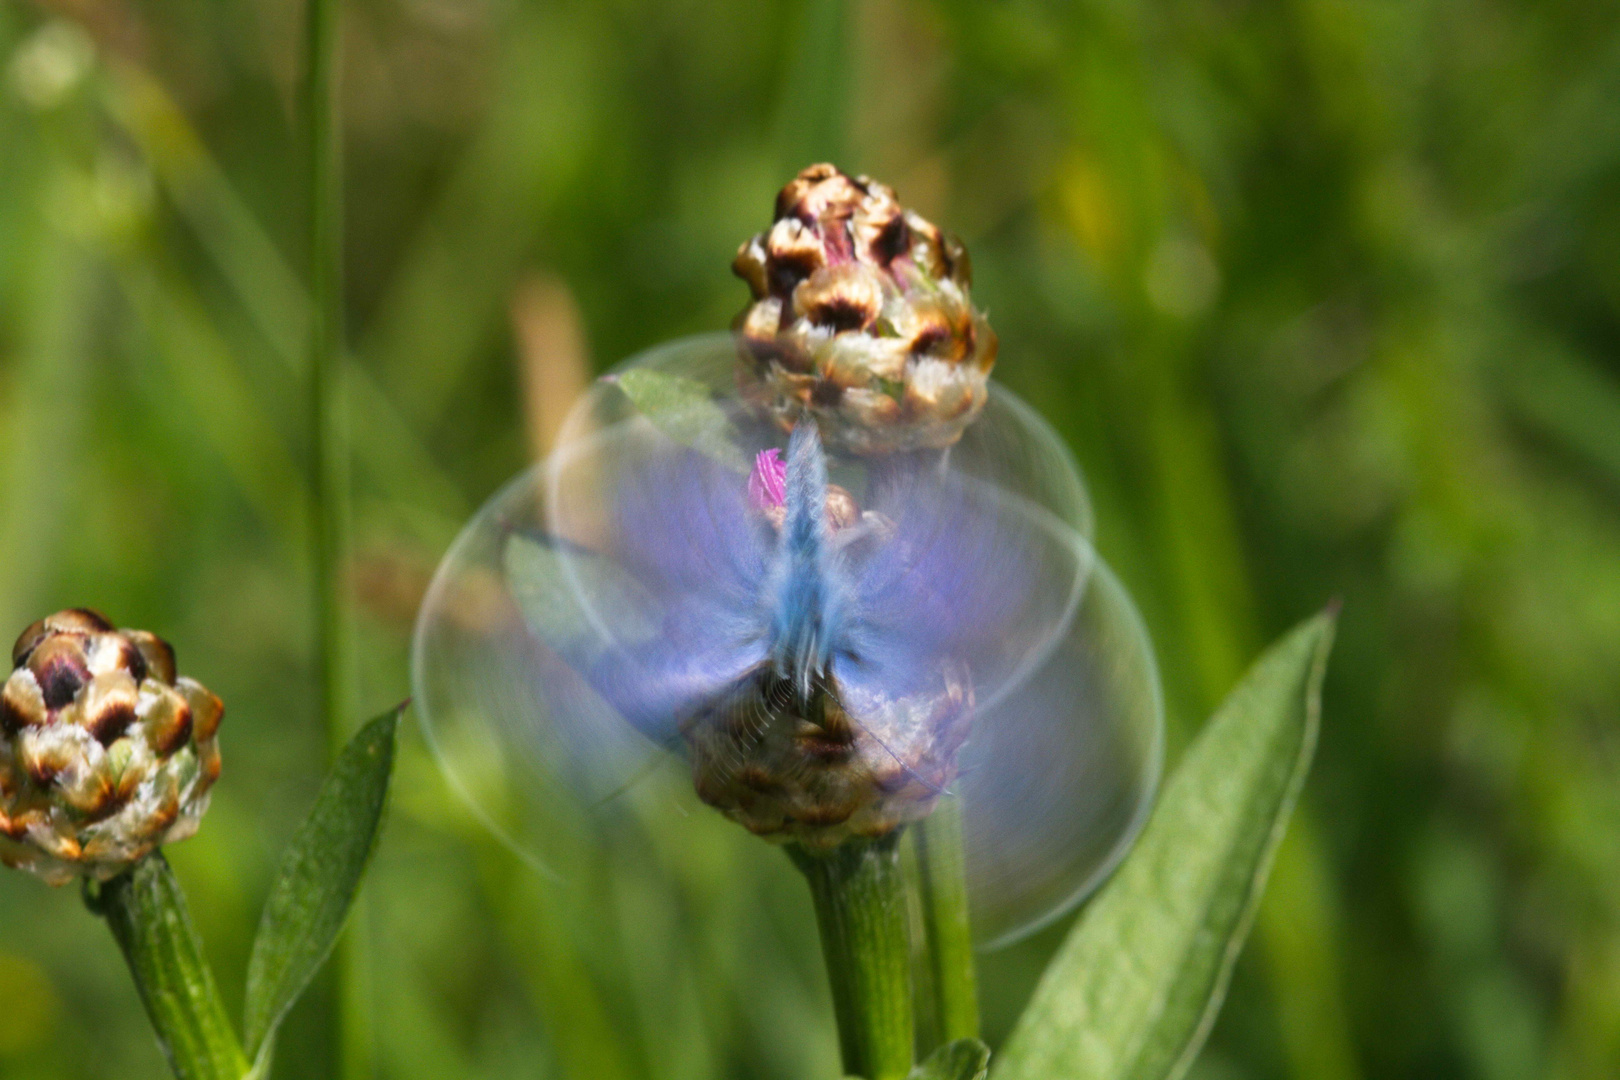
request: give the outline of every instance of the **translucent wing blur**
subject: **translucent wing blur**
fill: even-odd
[[[893,531],[852,567],[859,613],[859,661],[842,664],[838,673],[845,683],[877,682],[899,693],[910,692],[944,656],[964,664],[971,674],[978,708],[988,707],[1044,657],[1080,597],[1089,568],[1090,548],[1053,518],[1033,506],[979,482],[939,468],[927,467],[903,476],[885,478],[874,500],[874,512],[893,525]]]
[[[636,728],[662,743],[677,735],[675,724],[699,702],[722,691],[764,660],[766,644],[759,627],[759,596],[771,548],[765,524],[749,511],[744,495],[745,477],[647,427],[627,424],[626,429],[594,437],[557,458],[546,479],[552,494],[552,535],[601,533],[595,548],[575,548],[563,556],[560,566],[574,592],[572,602],[588,617],[596,635],[560,649],[596,691]],[[590,487],[574,482],[581,468],[594,478]],[[601,587],[608,574],[617,585]]]
[[[677,443],[650,425],[628,424],[583,441],[559,457],[548,472],[552,536],[599,536],[594,547],[558,544],[555,559],[575,593],[567,604],[583,613],[596,634],[547,639],[625,719],[655,740],[670,741],[681,719],[765,662],[770,649],[771,598],[767,581],[779,539],[745,497],[745,476]],[[853,608],[832,663],[835,676],[851,687],[903,697],[935,677],[942,656],[969,670],[980,707],[988,707],[1056,645],[1057,630],[1074,611],[1089,571],[1089,548],[1047,513],[926,458],[874,478],[869,523],[843,542],[834,568]],[[574,482],[582,471],[592,477],[589,485]]]
[[[611,382],[598,387],[565,429],[563,450],[501,491],[466,529],[442,564],[419,621],[414,668],[419,705],[447,770],[479,810],[505,823],[525,800],[550,814],[562,799],[590,807],[622,791],[662,755],[651,744],[676,745],[682,715],[769,660],[769,577],[779,538],[747,497],[748,462],[786,437],[727,407],[732,342],[720,337],[661,351],[631,365],[680,407],[650,404]],[[982,417],[952,451],[876,461],[832,457],[827,468],[866,513],[862,525],[837,537],[836,574],[853,599],[832,666],[852,694],[900,693],[933,677],[944,655],[970,670],[976,706],[950,797],[962,800],[975,928],[983,941],[1002,941],[1060,912],[1098,881],[1136,833],[1157,777],[1161,711],[1151,651],[1129,599],[1089,546],[1089,506],[1062,445],[1028,408],[998,387]],[[522,845],[548,859],[544,828]],[[691,800],[676,783],[660,798]]]

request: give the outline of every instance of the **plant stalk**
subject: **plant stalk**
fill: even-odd
[[[178,1080],[242,1080],[250,1069],[214,981],[180,887],[160,851],[147,857],[126,873],[98,887],[86,886],[86,899],[90,909],[105,918],[124,955],[163,1052]]]
[[[339,0],[309,0],[306,29],[304,134],[308,173],[308,272],[311,312],[308,358],[309,417],[312,465],[314,576],[321,706],[334,758],[347,740],[348,717],[353,714],[352,635],[346,576],[349,523],[349,474],[347,413],[343,374],[342,166],[338,111]]]
[[[919,871],[920,898],[933,993],[935,1025],[942,1043],[979,1038],[980,1030],[976,977],[965,876],[961,804],[956,798],[943,798],[927,818],[913,827]]]
[[[796,846],[787,849],[810,885],[832,992],[845,1073],[873,1080],[901,1080],[912,1070],[914,1050],[911,965],[904,877],[896,832],[875,841],[852,840],[827,853],[811,852]]]
[[[308,351],[309,426],[311,435],[313,576],[320,706],[331,759],[335,760],[347,741],[355,704],[352,614],[348,584],[350,462],[344,369],[343,182],[340,106],[341,0],[308,0],[304,41],[303,132],[308,185],[307,200],[308,287],[311,300]],[[340,944],[336,961],[340,1065],[339,1075],[354,1080],[372,1075],[363,943],[363,910],[355,911],[355,924]]]

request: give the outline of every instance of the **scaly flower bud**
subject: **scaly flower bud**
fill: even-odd
[[[954,443],[983,407],[997,346],[995,335],[969,298],[970,266],[962,244],[898,202],[888,186],[821,164],[805,169],[778,194],[773,227],[742,245],[732,270],[748,283],[754,299],[734,324],[744,343],[739,382],[743,397],[787,431],[806,414],[816,417],[828,446],[861,454],[944,447]]]
[[[108,880],[162,844],[192,836],[209,802],[209,789],[221,771],[216,735],[223,712],[222,702],[195,680],[177,676],[173,649],[148,631],[117,630],[97,612],[76,608],[49,616],[26,629],[13,647],[14,670],[0,692],[0,861],[60,886],[77,876]]]

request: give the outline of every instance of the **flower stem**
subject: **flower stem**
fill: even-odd
[[[307,178],[308,283],[311,307],[308,349],[309,410],[312,480],[313,587],[317,624],[317,654],[320,703],[331,758],[335,759],[348,740],[354,703],[352,616],[347,584],[350,473],[344,369],[343,198],[339,79],[341,0],[308,0],[304,44],[303,133]],[[341,1076],[353,1079],[372,1075],[363,942],[364,911],[357,906],[354,924],[339,946],[336,968]]]
[[[103,885],[86,887],[87,904],[106,920],[125,957],[161,1047],[178,1080],[242,1080],[250,1070],[216,987],[180,887],[161,853],[153,853],[124,874]]]
[[[932,980],[936,1027],[942,1043],[979,1037],[979,1010],[964,869],[961,805],[955,798],[942,799],[927,819],[913,827],[919,868],[920,896]]]
[[[319,681],[322,709],[334,757],[346,742],[352,707],[351,621],[345,583],[348,540],[349,477],[347,415],[343,376],[342,169],[337,105],[338,25],[341,0],[309,0],[305,43],[304,136],[308,173],[308,278],[312,304],[308,357],[309,422],[311,435],[315,604],[317,611]]]
[[[874,841],[850,841],[828,853],[811,852],[797,846],[787,849],[810,884],[838,1023],[844,1072],[872,1080],[897,1080],[906,1076],[913,1064],[914,1038],[910,949],[904,879],[899,858],[898,832]]]

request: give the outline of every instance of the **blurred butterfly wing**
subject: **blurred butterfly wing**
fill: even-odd
[[[990,946],[1013,940],[1064,913],[1097,886],[1122,856],[1145,820],[1161,763],[1162,709],[1154,660],[1144,627],[1120,584],[1103,561],[1093,560],[1082,597],[1059,640],[1036,667],[989,706],[978,709],[951,789],[962,804],[969,894],[976,935]]]
[[[1160,711],[1152,654],[1139,620],[1122,588],[1078,531],[1025,499],[960,475],[922,468],[901,483],[887,483],[873,504],[891,524],[863,552],[852,548],[849,567],[860,604],[851,646],[837,673],[841,684],[888,699],[938,685],[942,658],[965,668],[971,678],[976,706],[948,796],[962,804],[968,882],[976,934],[993,945],[1014,939],[1070,908],[1108,873],[1141,825],[1158,772]]]
[[[530,607],[546,606],[551,612],[539,633],[615,711],[646,735],[661,742],[673,739],[679,719],[697,704],[720,693],[764,659],[765,649],[757,608],[768,548],[762,529],[744,501],[745,479],[700,453],[676,445],[648,426],[627,425],[559,454],[547,470],[551,566],[528,568]],[[595,534],[594,546],[554,539]]]
[[[837,666],[840,681],[893,697],[937,683],[942,659],[967,668],[979,708],[986,708],[1040,662],[1056,642],[1078,602],[1090,567],[1089,546],[1070,528],[1033,504],[966,477],[921,470],[901,483],[888,483],[878,498],[872,540],[852,543],[849,564],[857,605],[847,657]]]

